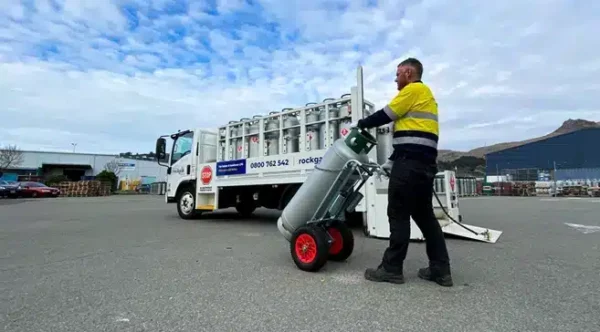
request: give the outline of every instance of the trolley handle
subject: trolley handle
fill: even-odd
[[[362,166],[367,166],[370,168],[371,172],[369,172],[370,176],[372,176],[376,171],[379,175],[380,176],[382,174],[389,178],[390,176],[390,172],[389,172],[380,165],[376,163],[368,163],[370,164],[365,164]]]
[[[355,159],[350,159],[352,160],[347,161],[345,167],[349,167],[348,166],[353,163],[356,164],[358,168],[359,168],[370,176],[374,174],[375,170],[383,170],[383,169],[379,164],[370,162],[366,163],[363,163]]]
[[[370,176],[374,175],[373,174],[373,170],[372,172],[370,168],[365,166],[366,165],[358,165],[359,169],[360,168],[366,173]]]

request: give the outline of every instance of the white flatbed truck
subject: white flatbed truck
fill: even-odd
[[[176,203],[179,216],[184,219],[194,218],[206,212],[235,207],[242,216],[249,216],[256,208],[283,209],[335,140],[348,135],[350,124],[376,111],[374,105],[363,98],[363,79],[362,66],[357,69],[357,86],[351,87],[351,94],[346,94],[337,99],[329,98],[320,103],[309,103],[304,106],[238,120],[215,129],[198,128],[162,136],[156,141],[156,151],[160,165],[167,167],[167,184],[165,199],[166,203]],[[495,243],[502,232],[462,224],[456,187],[456,180],[454,171],[438,172],[434,186],[438,199],[433,198],[437,217],[445,233],[491,243]],[[361,222],[365,235],[378,238],[389,238],[389,229],[387,211],[387,178],[371,177],[360,191],[364,197],[353,212],[347,212],[347,219]],[[378,139],[378,147],[370,152],[369,158],[382,165],[392,151],[391,125],[369,131]],[[411,219],[411,240],[423,240],[423,235]],[[166,152],[166,137],[173,139],[170,153]]]

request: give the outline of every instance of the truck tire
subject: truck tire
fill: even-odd
[[[195,197],[193,188],[188,186],[182,189],[179,193],[177,199],[177,210],[180,218],[187,220],[195,218],[199,214],[195,207]]]
[[[256,207],[253,203],[245,202],[241,202],[240,204],[236,205],[236,209],[240,216],[244,218],[248,218],[251,217],[256,208]]]

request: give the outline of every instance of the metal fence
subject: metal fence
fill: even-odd
[[[598,181],[600,178],[600,168],[580,168],[578,169],[557,169],[555,173],[556,181],[580,180],[578,181],[594,180]]]
[[[456,178],[457,182],[457,195],[460,197],[477,196],[479,195],[477,186],[477,182],[476,178],[472,177],[458,177]]]
[[[503,177],[503,181],[514,182],[524,182],[547,181],[584,181],[596,179],[600,179],[600,168],[582,168],[568,169],[564,168],[562,169],[557,167],[556,169],[538,169],[534,168],[524,169],[501,169],[496,172],[498,174],[487,174],[487,176],[498,176]]]
[[[455,177],[456,182],[455,187],[457,196],[462,197],[475,196],[479,195],[476,177]],[[434,190],[438,193],[445,193],[446,189],[444,186],[444,177],[436,177],[434,184]]]

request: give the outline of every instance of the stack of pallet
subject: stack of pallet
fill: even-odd
[[[588,195],[588,190],[587,186],[577,185],[569,185],[567,186],[563,186],[562,188],[562,192],[563,196],[575,196],[575,197]]]
[[[535,182],[515,182],[513,185],[512,190],[513,196],[536,196],[536,186]]]
[[[550,181],[536,181],[535,187],[536,195],[537,196],[550,196],[554,195],[555,191],[554,186],[554,182]]]
[[[95,180],[85,180],[83,181],[69,181],[61,182],[58,187],[61,192],[60,196],[65,197],[85,197],[106,196],[110,195],[110,185],[111,184]]]

